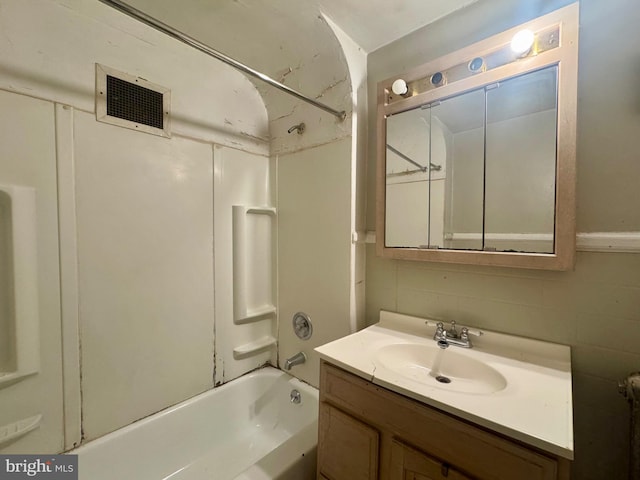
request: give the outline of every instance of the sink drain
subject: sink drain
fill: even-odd
[[[446,384],[451,383],[451,379],[445,376],[439,375],[440,376],[436,376],[435,378],[438,382]]]

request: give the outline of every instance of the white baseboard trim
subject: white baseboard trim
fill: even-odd
[[[576,247],[577,251],[597,252],[640,253],[640,232],[592,232],[588,233],[577,233]]]

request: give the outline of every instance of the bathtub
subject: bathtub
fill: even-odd
[[[70,452],[79,456],[79,480],[216,480],[303,480],[315,478],[318,404],[318,390],[272,367],[266,367],[111,433]],[[300,403],[292,403],[289,396],[294,388],[300,392]]]

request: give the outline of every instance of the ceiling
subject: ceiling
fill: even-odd
[[[278,44],[281,48],[295,49],[296,43],[306,43],[310,40],[309,21],[320,13],[325,14],[362,48],[365,52],[369,53],[457,10],[476,2],[476,0],[237,0],[131,0],[123,0],[133,6],[140,9],[193,36],[216,38],[217,42],[226,37],[236,44],[246,39],[250,42],[255,35],[262,40],[253,45],[258,49],[268,49]]]
[[[454,11],[476,2],[478,0],[317,0],[320,10],[329,17],[366,52],[371,52],[406,35],[411,32],[449,14]]]
[[[336,109],[350,110],[352,106],[349,66],[337,38],[324,17],[328,18],[367,53],[372,51],[477,0],[368,0],[123,0],[128,4],[229,56],[263,73],[309,97],[316,99]],[[326,135],[343,135],[350,123],[327,123],[325,115],[309,112],[308,107],[257,80],[252,80],[263,97],[269,113],[272,138],[289,137],[286,133],[292,122],[304,121],[308,126],[306,138],[311,138],[311,131],[330,132]],[[323,120],[330,128],[312,129],[312,117],[320,124]],[[326,139],[316,138],[318,144]]]

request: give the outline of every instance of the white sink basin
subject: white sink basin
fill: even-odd
[[[434,345],[414,344],[395,344],[382,347],[374,354],[373,361],[376,366],[388,369],[410,380],[454,392],[473,394],[490,394],[504,389],[508,385],[505,377],[492,367],[483,362],[456,352],[452,348],[444,349],[438,348],[434,341]]]

